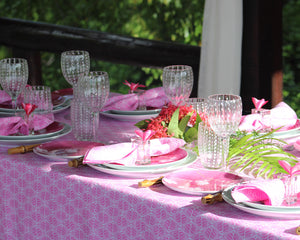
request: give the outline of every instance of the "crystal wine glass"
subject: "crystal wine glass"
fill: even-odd
[[[80,77],[78,83],[78,90],[76,98],[78,100],[82,103],[83,106],[89,109],[91,114],[93,114],[93,121],[91,124],[93,125],[94,137],[95,138],[91,140],[96,140],[96,131],[98,127],[99,123],[99,113],[106,101],[108,97],[110,89],[109,77],[107,72],[99,71],[91,72],[88,75]]]
[[[77,83],[81,75],[87,75],[90,69],[90,59],[89,54],[87,51],[79,50],[69,50],[71,51],[66,51],[61,54],[61,66],[63,75],[67,82],[71,84],[73,86],[73,90],[76,91]]]
[[[193,82],[194,80],[192,67],[185,65],[174,65],[165,67],[164,66],[162,78],[163,82],[163,87],[166,95],[169,99],[173,105],[179,106],[185,104],[191,93],[193,86]]]
[[[8,58],[0,60],[0,80],[2,88],[11,96],[12,100],[12,106],[16,113],[17,107],[17,99],[20,94],[22,91],[26,86],[28,79],[28,63],[26,59],[20,58]]]
[[[229,146],[229,141],[230,135],[234,133],[238,128],[242,115],[242,101],[240,96],[228,94],[217,94],[215,95],[210,95],[208,98],[207,113],[208,121],[215,134],[221,137],[223,141],[222,154],[222,165],[225,170],[227,169],[226,159],[228,154]]]

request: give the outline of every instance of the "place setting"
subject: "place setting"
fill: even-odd
[[[1,106],[2,113],[7,112],[9,116],[0,118],[0,144],[9,146],[14,145],[29,144],[33,144],[45,142],[53,140],[63,136],[71,132],[71,126],[65,123],[55,121],[53,110],[53,103],[60,108],[64,103],[63,97],[51,95],[51,91],[50,87],[44,86],[26,86],[28,79],[28,64],[26,59],[16,58],[9,58],[0,60],[0,70],[1,68],[0,79],[1,85],[4,91],[1,91],[2,100],[6,100],[7,105],[3,104]]]

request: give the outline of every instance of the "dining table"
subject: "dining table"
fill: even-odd
[[[175,191],[162,184],[142,188],[137,184],[145,179],[120,176],[99,171],[86,165],[82,165],[76,168],[69,166],[67,161],[55,161],[31,152],[23,154],[8,154],[8,149],[13,146],[0,145],[0,239],[65,239],[173,239],[270,239],[300,239],[295,230],[300,226],[300,219],[289,219],[261,216],[243,211],[223,201],[210,205],[201,203],[201,196],[187,194]],[[111,144],[130,141],[136,131],[135,121],[123,121],[100,114],[98,133],[98,141],[104,144]],[[55,114],[56,121],[70,124],[70,110],[66,109]],[[52,142],[75,140],[72,132],[59,138]],[[202,167],[198,158],[189,168],[198,169]]]

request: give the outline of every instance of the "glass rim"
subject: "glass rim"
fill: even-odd
[[[85,50],[67,50],[69,51],[65,51],[60,54],[62,55],[89,55],[89,52]]]
[[[182,70],[192,70],[192,67],[188,65],[168,65],[170,66],[166,66],[162,69],[165,70],[177,71]]]
[[[212,94],[214,95],[209,95],[207,99],[209,100],[216,101],[221,101],[219,100],[226,101],[232,101],[241,100],[241,96],[233,94]],[[221,97],[221,99],[218,98]]]
[[[1,59],[0,62],[1,63],[22,63],[22,62],[26,63],[28,62],[27,59],[23,58],[3,58],[5,59]]]

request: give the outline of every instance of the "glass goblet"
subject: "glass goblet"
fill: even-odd
[[[96,130],[98,128],[99,118],[99,113],[105,103],[107,99],[109,94],[110,88],[109,78],[107,72],[100,71],[91,72],[85,76],[81,76],[78,82],[78,91],[76,96],[73,96],[82,103],[82,106],[88,108],[93,115],[93,122],[90,124],[93,126],[94,136],[92,140],[96,141],[97,137]]]
[[[17,99],[20,94],[26,86],[28,79],[28,63],[26,59],[20,58],[8,58],[0,60],[0,79],[1,85],[4,91],[5,91],[11,96],[12,100],[12,106],[16,114],[17,106]]]
[[[240,96],[228,94],[217,94],[215,95],[210,95],[208,98],[207,113],[208,121],[215,134],[221,137],[223,141],[222,140],[223,145],[222,150],[222,165],[225,170],[227,170],[226,158],[227,158],[229,147],[229,139],[231,134],[235,133],[239,126],[242,115],[242,101]]]
[[[163,83],[163,87],[166,95],[173,105],[180,106],[180,105],[184,105],[191,93],[193,86],[194,79],[193,76],[193,72],[192,67],[185,65],[173,65],[165,67],[164,66],[162,78]]]
[[[69,83],[73,86],[73,90],[76,91],[77,87],[77,83],[81,75],[87,75],[90,69],[90,59],[89,54],[87,51],[79,50],[69,50],[71,51],[66,51],[61,54],[61,67],[63,75],[67,82]]]

